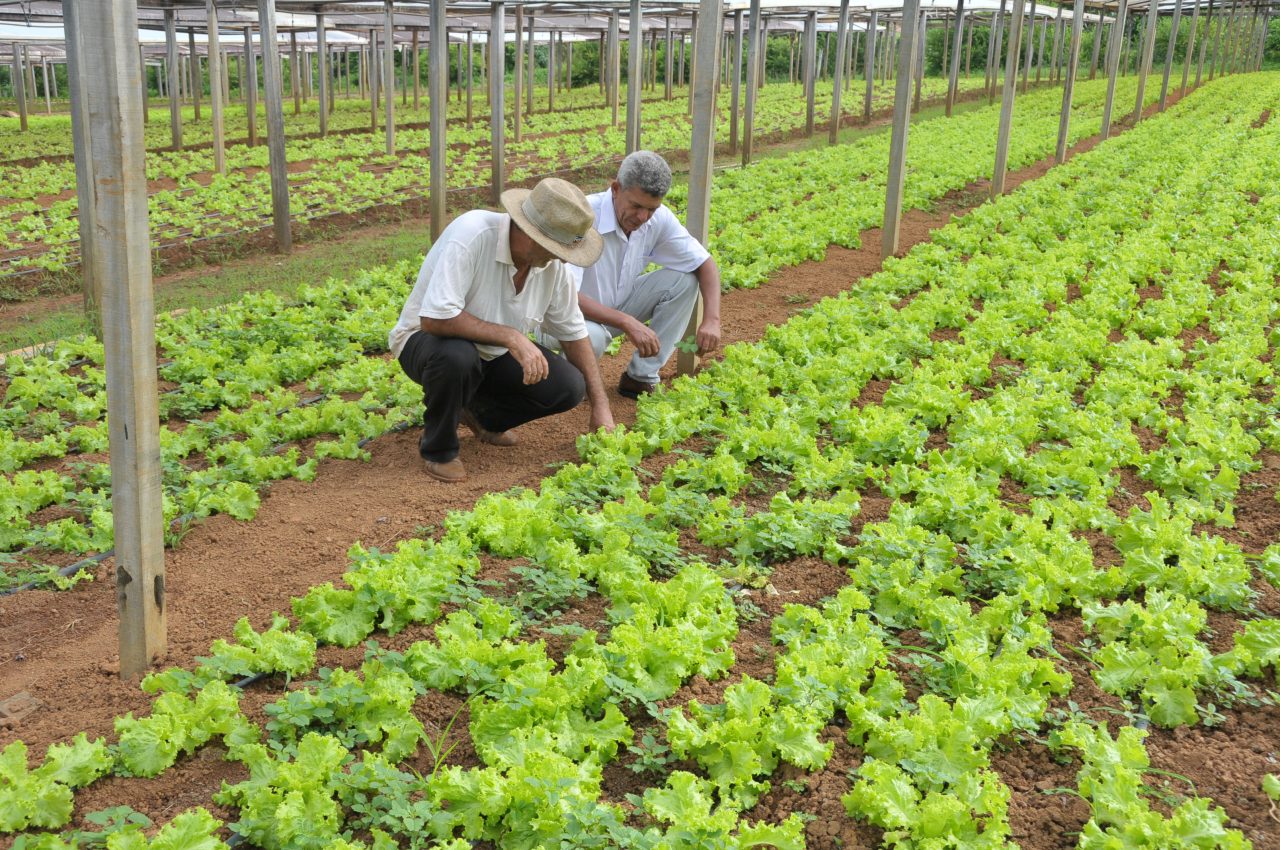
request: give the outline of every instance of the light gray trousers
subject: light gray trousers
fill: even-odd
[[[686,331],[698,294],[698,279],[693,275],[664,268],[639,276],[627,297],[617,309],[643,322],[647,321],[651,329],[658,337],[660,346],[657,356],[641,357],[638,352],[634,353],[627,369],[632,378],[646,382],[656,382],[661,368],[668,360]],[[586,325],[591,343],[597,359],[601,357],[615,335],[623,334],[621,329],[587,320]]]

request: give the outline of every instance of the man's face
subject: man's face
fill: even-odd
[[[628,236],[644,224],[662,204],[662,198],[651,195],[636,187],[622,189],[616,180],[610,185],[616,221],[623,231]]]

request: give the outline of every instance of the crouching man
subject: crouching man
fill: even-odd
[[[514,446],[518,439],[511,429],[536,419],[573,409],[586,397],[591,405],[591,428],[612,428],[614,423],[577,296],[575,284],[564,263],[586,268],[595,263],[603,249],[600,234],[592,227],[593,212],[581,190],[564,180],[548,177],[531,190],[510,189],[500,197],[506,213],[472,210],[450,222],[427,254],[414,287],[389,338],[389,346],[408,376],[423,387],[425,414],[419,448],[428,476],[449,483],[465,480],[466,472],[459,456],[458,423],[465,424],[480,441],[496,446]],[[563,357],[530,340],[529,334],[542,332],[561,340]]]
[[[720,274],[715,261],[662,202],[673,182],[670,167],[660,155],[650,151],[635,151],[625,158],[608,190],[587,197],[594,212],[594,223],[604,242],[601,260],[587,268],[576,263],[570,271],[580,282],[578,298],[594,353],[599,359],[614,336],[625,334],[636,350],[619,382],[618,393],[631,399],[653,390],[659,379],[659,372],[682,338],[701,292],[705,312],[694,336],[700,356],[716,350],[720,344]],[[651,263],[661,268],[645,273]]]

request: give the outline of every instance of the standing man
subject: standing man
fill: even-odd
[[[592,225],[592,210],[579,188],[558,178],[547,178],[531,189],[509,189],[500,196],[506,214],[475,209],[450,222],[427,254],[414,287],[389,338],[389,346],[408,376],[423,387],[425,415],[419,447],[427,475],[447,483],[465,480],[466,472],[459,455],[457,425],[464,423],[482,443],[511,447],[518,439],[510,430],[532,420],[573,409],[586,396],[591,406],[591,428],[612,428],[614,424],[572,279],[564,263],[589,268],[600,256],[603,241]],[[533,342],[528,335],[544,330],[561,341],[564,358]]]
[[[613,337],[624,333],[636,350],[618,385],[619,394],[631,398],[652,391],[659,381],[659,369],[667,362],[687,328],[700,292],[705,312],[695,337],[699,355],[716,350],[720,343],[720,275],[715,261],[662,202],[673,182],[670,167],[659,154],[641,150],[626,156],[608,190],[588,197],[604,247],[599,262],[588,268],[570,268],[580,283],[578,298],[594,354],[599,359]],[[645,274],[650,263],[662,267]]]

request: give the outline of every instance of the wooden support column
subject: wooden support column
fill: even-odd
[[[201,121],[201,97],[203,86],[202,74],[199,55],[196,50],[195,35],[195,28],[188,28],[188,35],[190,80],[190,91],[193,103],[193,116],[195,121]]]
[[[1108,76],[1108,82],[1101,127],[1101,137],[1104,141],[1110,136],[1111,120],[1114,102],[1116,79],[1119,68],[1119,63],[1123,30],[1127,8],[1127,0],[1119,0],[1116,13],[1117,17],[1107,47],[1107,62],[1106,69]]]
[[[153,295],[146,185],[145,147],[139,99],[140,74],[135,0],[97,0],[91,3],[69,3],[64,9],[71,60],[78,66],[71,76],[87,84],[71,95],[88,103],[90,153],[76,162],[78,179],[85,183],[91,206],[80,211],[91,216],[96,236],[81,248],[93,254],[91,263],[103,282],[102,310],[114,527],[121,678],[134,679],[163,657],[167,651],[162,493]]]
[[[332,82],[329,67],[326,26],[323,15],[316,15],[317,49],[317,78],[319,83],[318,98],[319,131],[322,137],[327,135],[328,129],[328,116],[332,109]]]
[[[847,50],[848,32],[848,10],[849,0],[841,0],[839,10],[837,26],[837,37],[836,60],[833,66],[833,88],[831,118],[828,136],[829,145],[837,142],[841,119],[841,106],[842,86],[845,67],[845,54]]]
[[[224,70],[219,38],[217,14],[214,0],[206,0],[206,17],[207,21],[211,109],[212,113],[213,151],[215,170],[220,174],[226,174],[224,127],[224,95],[221,82]]]
[[[513,123],[513,138],[516,143],[521,142],[522,105],[523,101],[522,96],[524,66],[523,59],[523,7],[517,3],[515,7],[514,34],[514,83],[512,107]],[[503,49],[505,66],[505,45]]]
[[[257,81],[256,58],[252,43],[252,27],[246,26],[244,32],[244,41],[245,73],[246,85],[245,90],[248,131],[248,142],[250,146],[258,145],[257,120]]]
[[[1198,33],[1201,5],[1201,0],[1196,0],[1188,35],[1187,44],[1183,60],[1183,68],[1179,96],[1185,95],[1188,84],[1190,70],[1194,60],[1194,50]]]
[[[547,109],[548,113],[554,112],[555,106],[555,94],[558,84],[558,72],[556,44],[556,31],[548,28],[547,71]]]
[[[1158,108],[1161,113],[1166,109],[1169,86],[1175,50],[1180,28],[1182,0],[1178,0],[1172,17],[1170,34],[1168,39]]]
[[[290,31],[290,86],[294,104],[294,115],[300,115],[303,86],[300,78],[301,68],[296,31]]]
[[[811,11],[806,16],[804,35],[803,56],[803,79],[806,104],[806,137],[813,137],[815,124],[815,105],[817,74],[816,54],[817,50],[817,29],[816,12]]]
[[[628,86],[626,125],[626,153],[630,153],[641,148],[641,102],[642,86],[640,75],[642,52],[643,25],[641,0],[630,0],[629,27]]]
[[[673,69],[674,65],[673,52],[673,37],[670,17],[667,17],[665,31],[665,52],[664,99],[670,101],[673,96]]]
[[[368,61],[369,71],[368,77],[369,86],[371,131],[376,132],[378,128],[378,107],[380,99],[380,74],[378,44],[378,37],[376,29],[369,29]]]
[[[527,77],[526,99],[525,108],[529,116],[533,116],[534,91],[536,82],[535,39],[535,17],[530,13],[528,24]],[[616,110],[615,112],[615,127],[616,125]]]
[[[1040,37],[1038,49],[1036,55],[1036,66],[1035,82],[1039,83],[1041,80],[1045,56],[1046,38],[1049,25],[1047,17],[1041,25],[1039,29],[1040,33]],[[1059,6],[1059,15],[1061,10]]]
[[[167,84],[169,103],[171,138],[172,147],[177,151],[183,148],[183,132],[181,110],[178,91],[179,85],[178,52],[175,13],[173,9],[165,9],[164,20],[166,44]]]
[[[917,35],[920,47],[915,51],[916,64],[913,68],[913,85],[914,89],[912,113],[919,113],[921,104],[924,56],[927,43],[927,34],[928,22],[927,11],[922,9],[920,13],[920,19],[918,23]]]
[[[608,103],[611,109],[611,125],[616,128],[619,122],[620,54],[620,20],[619,13],[615,10],[610,12],[608,35],[607,88]]]
[[[1099,63],[1102,41],[1102,36],[1105,25],[1105,22],[1100,12],[1099,19],[1095,25],[1093,35],[1092,51],[1090,64],[1089,79],[1091,80],[1095,79]]]
[[[1194,85],[1197,89],[1201,84],[1208,47],[1211,40],[1211,34],[1214,23],[1214,0],[1209,0],[1206,16],[1205,29],[1206,30],[1200,44],[1200,51],[1197,60],[1197,65],[1196,76]]]
[[[412,63],[413,85],[413,108],[416,112],[420,107],[420,98],[421,82],[420,63],[421,51],[419,43],[420,35],[420,29],[416,27],[412,30],[411,39],[411,49],[413,57]],[[499,46],[504,44],[501,38],[502,33],[499,32]]]
[[[971,13],[968,28],[968,34],[966,39],[965,60],[965,75],[966,79],[971,79],[971,66],[974,31],[976,27],[977,20],[973,13]]]
[[[1063,93],[1063,98],[1055,160],[1060,165],[1065,159],[1069,133],[1074,87],[1078,71],[1084,12],[1084,0],[1074,0],[1072,19],[1071,41]]]
[[[915,52],[918,47],[917,27],[920,12],[918,0],[904,0],[902,11],[902,35],[903,41],[898,59],[898,74],[895,84],[895,95],[882,236],[882,260],[894,255],[898,252],[902,212],[902,197],[905,184],[907,145],[910,116],[909,112],[913,71],[916,63]]]
[[[1008,149],[1010,140],[1013,110],[1015,99],[1019,57],[1019,49],[1022,32],[1024,9],[1022,0],[1015,0],[1009,40],[1009,49],[1006,61],[1005,77],[1002,98],[1001,116],[998,130],[996,155],[991,186],[991,196],[994,200],[1003,194],[1008,162]]]
[[[736,155],[738,150],[739,136],[740,105],[743,49],[743,11],[739,9],[734,12],[733,44],[732,48],[731,59],[726,65],[732,65],[732,72],[730,88],[730,155]]]
[[[278,252],[290,253],[292,244],[283,108],[283,91],[282,70],[278,50],[275,11],[275,0],[258,0],[258,6],[264,80],[265,102],[268,133],[269,166],[271,187],[274,233]]]
[[[383,89],[386,154],[391,155],[395,153],[394,88],[394,19],[393,0],[386,0],[384,13],[382,85]]]
[[[96,229],[94,225],[95,200],[94,196],[92,122],[88,96],[95,82],[89,78],[95,71],[85,66],[87,49],[82,40],[83,29],[79,24],[78,10],[69,7],[64,14],[64,23],[74,162],[76,177],[78,230],[81,248],[81,271],[83,311],[95,335],[102,337],[102,321],[101,310],[104,282],[94,269]],[[145,78],[146,68],[140,43],[138,47],[140,75]],[[140,100],[145,103],[145,94]],[[142,130],[145,139],[145,125]]]
[[[44,56],[41,57],[43,93],[46,107],[46,114],[51,116],[51,103],[50,82],[48,58]]]
[[[1132,116],[1132,124],[1135,125],[1141,120],[1147,80],[1152,63],[1158,19],[1158,13],[1156,5],[1152,4],[1148,13],[1144,33],[1144,39],[1141,45],[1138,73],[1139,78],[1134,109]]]
[[[491,137],[491,204],[499,206],[501,195],[505,188],[505,120],[504,115],[505,79],[505,7],[502,0],[496,0],[492,3],[488,45],[489,71],[488,75]]]
[[[145,51],[141,44],[139,44],[139,58],[141,73],[141,102],[144,127],[149,121],[149,102],[150,94],[148,74],[148,69],[145,58]],[[70,86],[70,62],[68,59],[68,78]]]
[[[951,117],[958,90],[959,69],[961,58],[961,49],[964,26],[964,0],[957,0],[956,13],[956,25],[954,39],[954,48],[952,52],[952,62],[949,71],[948,86],[945,105],[945,113],[947,117]]]
[[[705,246],[709,237],[709,219],[716,125],[716,95],[722,24],[723,0],[700,0],[699,11],[702,26],[695,29],[695,48],[697,55],[692,67],[691,86],[695,103],[691,136],[689,186],[686,219],[686,226],[693,237]],[[697,354],[681,351],[677,354],[677,372],[684,375],[693,372],[697,365]],[[700,295],[691,316],[685,339],[694,335],[702,320],[703,306]]]
[[[878,32],[878,11],[872,10],[867,31],[867,43],[864,64],[865,90],[863,116],[865,122],[869,122],[872,113],[873,93],[875,78],[875,61],[877,50]]]
[[[1029,74],[1034,54],[1036,26],[1037,4],[1036,0],[1031,0],[1031,9],[1026,29],[1027,33],[1025,53],[1022,70],[1022,93],[1024,94],[1028,91]]]
[[[1062,38],[1063,34],[1063,21],[1062,14],[1063,8],[1059,6],[1057,12],[1054,29],[1054,37],[1052,45],[1050,64],[1050,82],[1056,81],[1060,78]]]
[[[996,22],[993,35],[994,39],[994,45],[991,51],[990,59],[992,67],[991,80],[988,96],[989,105],[993,103],[996,89],[1000,81],[1000,73],[1001,67],[1000,54],[1002,49],[1006,12],[1005,13],[1007,0],[1001,0],[1001,5],[996,17]],[[1006,66],[1005,70],[1006,76],[1009,70]],[[1016,3],[1022,0],[1015,0]]]
[[[693,75],[696,69],[698,57],[695,46],[699,31],[698,15],[696,11],[691,13],[691,32],[689,42],[689,79],[690,83],[687,100],[687,112],[691,117],[693,112],[694,90],[692,83]]]
[[[447,143],[446,130],[446,113],[448,101],[449,49],[447,37],[446,4],[442,2],[433,2],[430,6],[430,42],[428,84],[428,94],[430,109],[430,212],[431,235],[433,241],[437,239],[445,226],[447,213],[447,177],[445,155]],[[517,65],[520,58],[517,53]]]
[[[742,164],[746,165],[750,163],[753,151],[754,123],[755,104],[758,85],[757,80],[760,74],[760,55],[763,51],[763,36],[760,12],[760,0],[750,0],[747,58],[747,76],[743,125]]]
[[[467,53],[466,66],[466,123],[469,130],[473,127],[473,103],[474,69],[473,30],[468,29],[466,36]]]

